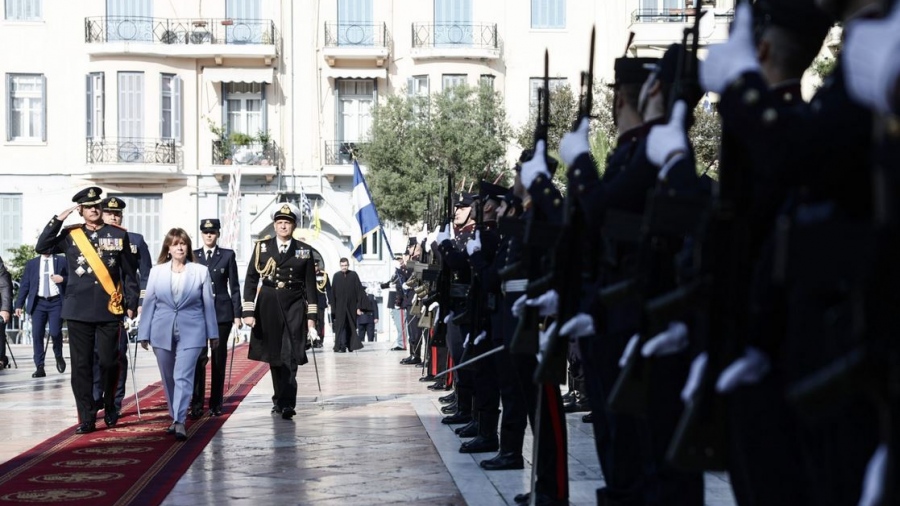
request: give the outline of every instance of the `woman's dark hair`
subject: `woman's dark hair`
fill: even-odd
[[[191,262],[195,261],[193,251],[191,238],[185,230],[180,228],[173,228],[166,234],[157,262],[158,265],[164,263],[170,259],[169,252],[169,247],[177,241],[183,242],[187,248],[186,261]]]

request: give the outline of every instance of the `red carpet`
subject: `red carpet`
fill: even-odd
[[[213,417],[206,416],[196,421],[187,420],[188,441],[176,442],[173,436],[164,432],[171,422],[160,381],[140,391],[141,421],[137,416],[134,397],[127,398],[123,406],[123,416],[115,427],[107,429],[100,416],[97,431],[83,435],[74,435],[75,425],[0,466],[0,504],[64,504],[68,506],[109,505],[158,505],[162,501],[243,399],[268,370],[268,364],[248,360],[245,344],[236,348],[230,389],[225,392],[223,416]]]

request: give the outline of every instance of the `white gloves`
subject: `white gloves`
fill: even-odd
[[[537,359],[540,364],[546,354],[550,339],[551,336],[555,330],[557,323],[553,322],[543,331],[539,332],[539,350],[537,354]]]
[[[405,282],[401,285],[402,289],[407,290],[411,289],[411,287]]]
[[[634,353],[639,342],[639,334],[636,334],[631,337],[624,350],[622,355],[619,360],[618,364],[620,368],[624,368],[630,359],[630,356]]]
[[[878,20],[863,19],[852,22],[846,27],[847,33],[843,49],[844,65],[844,73],[849,93],[853,99],[881,113],[891,112],[891,98],[900,73],[900,21],[900,5],[893,10],[889,17]]]
[[[561,335],[576,339],[594,335],[595,334],[595,330],[592,317],[585,313],[579,313],[563,324],[559,331]]]
[[[646,342],[643,346],[641,350],[642,355],[646,357],[671,355],[683,351],[688,345],[688,327],[682,322],[669,322],[668,329],[658,334]]]
[[[575,160],[582,154],[589,152],[589,118],[583,118],[575,131],[570,131],[563,135],[559,147],[559,153],[562,160],[567,166],[571,167]]]
[[[746,72],[753,71],[759,69],[752,29],[753,19],[752,11],[748,3],[742,3],[736,10],[734,22],[734,28],[727,42],[710,47],[707,58],[699,63],[699,76],[701,84],[704,90],[721,94],[729,84]]]
[[[428,235],[425,242],[425,251],[430,253],[431,249],[431,244],[437,240],[438,232],[437,228],[435,230],[428,234]]]
[[[549,178],[550,174],[546,164],[545,155],[546,146],[543,140],[537,142],[532,159],[522,164],[520,174],[521,182],[527,190],[539,175],[544,175]]]
[[[685,129],[685,116],[687,107],[684,101],[678,101],[673,108],[672,115],[667,124],[654,126],[649,133],[647,141],[647,159],[657,167],[663,167],[675,155],[688,153],[687,137]],[[663,171],[660,171],[660,179],[664,178]]]
[[[527,295],[523,294],[513,303],[511,310],[512,314],[517,318],[522,316],[525,306],[527,298]]]
[[[463,344],[463,348],[468,347],[470,340],[470,335],[471,334],[467,333]]]
[[[736,360],[725,369],[718,378],[716,385],[716,390],[721,393],[728,393],[740,386],[758,383],[771,369],[771,364],[769,359],[765,353],[758,349],[753,347],[748,347],[742,357]]]
[[[702,352],[694,359],[691,365],[689,375],[681,393],[681,397],[684,402],[688,402],[692,400],[699,386],[707,364],[708,356],[706,352]]]
[[[315,343],[321,340],[321,338],[318,334],[316,329],[314,328],[308,328],[308,340],[313,343]]]
[[[474,345],[479,345],[486,337],[487,336],[486,331],[481,331],[475,339],[474,341]]]
[[[416,235],[416,239],[419,244],[429,236],[427,223],[423,225],[423,230]]]
[[[526,300],[526,305],[538,308],[540,316],[550,316],[557,313],[559,298],[558,293],[554,290],[551,289],[546,292],[535,299],[530,299]]]
[[[862,496],[857,506],[876,506],[884,504],[884,485],[886,481],[887,464],[888,460],[889,450],[886,444],[882,443],[878,447],[868,463],[864,479],[863,486]]]
[[[439,307],[439,303],[437,302],[432,302],[428,307],[428,311],[431,312],[432,312]]]
[[[443,319],[444,324],[449,324],[452,320],[455,315],[456,314],[452,311],[450,311],[444,319],[444,321]]]
[[[450,227],[449,224],[441,228],[440,232],[436,235],[436,242],[440,245],[445,241],[450,239],[450,235],[449,230]]]
[[[469,239],[466,245],[466,249],[469,256],[482,249],[482,244],[480,238],[480,231],[476,230],[473,238]]]

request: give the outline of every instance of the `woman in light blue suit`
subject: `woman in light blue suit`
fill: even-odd
[[[212,288],[207,267],[194,262],[190,236],[183,229],[173,228],[167,234],[156,266],[151,269],[143,305],[138,335],[138,340],[145,350],[150,343],[156,356],[169,409],[173,422],[166,432],[175,435],[176,440],[183,441],[187,438],[184,424],[193,390],[194,369],[200,352],[208,345],[210,349],[215,349],[218,343],[218,329]]]

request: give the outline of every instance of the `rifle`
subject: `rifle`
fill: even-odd
[[[452,272],[444,259],[440,259],[440,255],[434,254],[435,258],[439,260],[438,274],[434,283],[436,290],[436,300],[440,307],[439,318],[434,322],[432,344],[438,346],[446,346],[447,326],[444,322],[444,315],[449,314],[449,309],[451,305],[451,296]],[[448,170],[447,175],[446,198],[442,205],[447,219],[447,227],[453,227],[453,182],[452,173]],[[426,301],[428,305],[435,300],[430,299]]]
[[[490,341],[485,339],[486,345],[479,344],[477,348],[474,342],[477,337],[485,328],[484,322],[486,301],[484,296],[485,292],[483,288],[481,273],[473,266],[471,270],[470,284],[467,297],[467,305],[466,312],[470,325],[469,343],[464,349],[460,360],[461,364],[480,354],[490,345]],[[475,231],[483,240],[484,230],[483,201],[480,195],[474,198],[473,207],[475,211]]]

